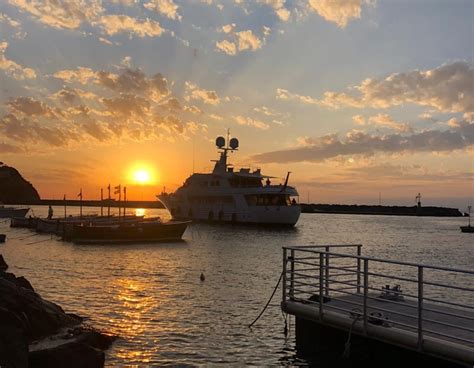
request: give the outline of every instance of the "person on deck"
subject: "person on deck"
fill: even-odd
[[[52,219],[53,215],[53,210],[51,204],[48,209],[48,219]]]

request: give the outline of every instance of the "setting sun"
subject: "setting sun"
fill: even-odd
[[[141,184],[146,184],[150,183],[151,179],[151,175],[150,174],[147,170],[141,169],[136,171],[135,171],[133,175],[135,181]]]

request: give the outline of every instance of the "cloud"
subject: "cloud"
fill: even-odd
[[[166,109],[172,110],[176,110],[178,111],[183,109],[178,99],[174,97],[171,98],[159,105],[162,107]]]
[[[93,79],[97,78],[96,72],[89,68],[83,67],[79,67],[75,70],[62,70],[55,73],[52,75],[55,77],[69,83],[73,83],[76,82],[85,85],[89,83]]]
[[[144,7],[157,13],[165,16],[171,19],[176,20],[180,20],[183,18],[177,13],[178,7],[172,0],[152,0],[144,4]]]
[[[315,138],[306,138],[299,142],[304,144],[292,149],[263,153],[252,158],[258,162],[298,162],[302,161],[319,162],[341,156],[356,155],[370,156],[379,153],[391,155],[399,153],[412,152],[448,152],[467,148],[474,145],[474,123],[460,122],[459,127],[444,131],[436,130],[429,130],[409,135],[403,135],[398,133],[386,135],[377,135],[369,134],[359,131],[350,131],[342,140],[336,133]]]
[[[434,69],[422,71],[416,70],[403,73],[392,74],[384,79],[366,79],[358,86],[351,88],[352,92],[348,93],[342,92],[325,92],[322,99],[290,93],[289,91],[281,88],[277,89],[276,98],[284,100],[297,100],[303,103],[332,108],[349,107],[359,108],[370,107],[383,109],[408,103],[435,108],[442,112],[458,112],[469,113],[474,111],[474,69],[470,63],[463,61],[458,61],[451,64],[446,64]]]
[[[9,59],[5,56],[5,52],[8,46],[8,42],[4,41],[0,43],[0,70],[4,71],[9,75],[18,80],[33,79],[37,77],[36,73],[33,69],[25,67]]]
[[[61,112],[57,109],[55,111],[49,106],[42,102],[29,97],[18,97],[11,100],[6,105],[12,108],[21,113],[27,116],[38,116],[57,117],[57,115],[61,115]]]
[[[0,13],[0,22],[3,22],[14,28],[21,29],[21,23],[13,19],[7,15],[2,13]]]
[[[360,125],[365,125],[365,118],[361,115],[356,115],[352,117],[352,121],[353,120],[355,124]]]
[[[112,114],[116,115],[120,115],[125,117],[129,117],[133,115],[138,117],[142,116],[149,111],[150,107],[149,101],[141,97],[134,95],[126,94],[119,97],[110,99],[106,98],[102,99],[102,101]]]
[[[90,22],[99,16],[104,11],[100,0],[70,0],[66,1],[48,0],[8,0],[10,4],[19,8],[20,10],[28,12],[40,22],[54,28],[63,29],[77,29],[84,22]]]
[[[11,154],[20,153],[24,152],[24,149],[15,145],[7,144],[9,143],[0,142],[0,153],[5,154]]]
[[[216,45],[217,49],[222,51],[229,55],[235,55],[237,51],[237,47],[236,44],[227,40],[223,40],[219,42],[216,42]]]
[[[234,116],[234,120],[240,125],[252,126],[258,129],[265,130],[269,129],[270,127],[269,125],[262,121],[257,120],[249,117],[238,116]]]
[[[284,0],[258,0],[258,2],[263,4],[268,5],[273,8],[279,19],[285,22],[289,20],[291,12],[284,6],[286,1]]]
[[[221,31],[226,34],[232,39],[230,40],[223,40],[216,43],[216,47],[218,51],[221,51],[229,55],[235,55],[239,50],[239,52],[247,50],[254,51],[260,49],[265,42],[265,38],[260,39],[251,30],[239,31],[234,31],[235,27],[235,24],[228,24],[222,27]],[[269,28],[264,26],[263,30],[264,36],[269,34]]]
[[[133,93],[148,94],[151,99],[158,102],[163,96],[169,95],[168,82],[161,73],[157,73],[148,78],[144,72],[139,69],[135,69],[125,68],[118,74],[105,71],[95,71],[89,68],[79,67],[75,70],[64,70],[54,73],[53,76],[68,83],[72,83],[76,82],[84,85],[88,85],[92,82],[97,85],[101,86],[120,93]]]
[[[340,28],[345,28],[350,20],[355,19],[359,19],[361,15],[361,10],[362,4],[375,4],[375,1],[373,2],[366,0],[308,0],[309,8],[317,13],[326,20],[337,24]]]
[[[200,100],[207,104],[216,105],[220,104],[220,99],[216,92],[216,91],[207,90],[199,88],[198,86],[190,82],[185,82],[185,101],[196,100]]]
[[[148,18],[142,21],[126,15],[106,15],[99,18],[97,21],[93,22],[94,25],[99,25],[107,35],[111,36],[120,33],[128,33],[136,35],[141,38],[146,37],[150,37],[161,36],[165,31],[158,22],[148,19]]]
[[[274,117],[281,116],[282,114],[276,111],[265,106],[260,106],[262,107],[255,107],[253,110],[257,112],[261,113],[267,116]]]
[[[19,118],[14,114],[11,113],[4,116],[0,121],[0,132],[7,138],[23,143],[45,143],[48,145],[56,147],[63,147],[68,145],[70,140],[77,139],[77,135],[71,128],[67,129],[55,126],[50,127],[40,124],[36,121],[32,120],[28,117]]]
[[[394,121],[392,117],[387,114],[376,114],[378,115],[369,117],[368,121],[373,124],[379,127],[382,127],[394,130],[399,132],[404,133],[412,132],[413,130],[408,123],[402,123]]]

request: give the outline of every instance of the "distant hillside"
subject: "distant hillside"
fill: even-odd
[[[40,200],[40,197],[37,191],[30,182],[26,181],[15,168],[4,165],[0,162],[0,202],[7,204],[27,204],[34,203]]]

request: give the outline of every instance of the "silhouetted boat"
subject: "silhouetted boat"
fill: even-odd
[[[0,234],[0,243],[4,243],[6,239],[6,235],[4,234]]]
[[[462,232],[467,233],[474,233],[474,226],[470,226],[471,225],[467,226],[462,226],[460,227]]]
[[[134,223],[123,223],[112,225],[94,225],[90,226],[82,225],[74,225],[66,231],[65,240],[70,240],[79,244],[107,244],[130,243],[158,242],[163,241],[173,241],[180,240],[190,221],[176,221],[162,222],[159,220],[150,221],[144,220],[143,221]]]
[[[29,210],[29,208],[22,208],[6,207],[2,205],[0,205],[0,218],[24,217],[25,217],[27,213]]]
[[[73,216],[65,218],[45,219],[37,218],[36,231],[42,233],[54,233],[59,235],[63,235],[67,228],[76,225],[84,225],[89,226],[98,224],[109,225],[113,224],[143,221],[143,216],[139,216],[131,215],[118,217],[114,216],[105,216],[90,215],[86,216]]]
[[[12,217],[10,223],[10,227],[17,228],[25,228],[36,229],[38,218],[39,217],[33,217],[29,216],[31,217]]]

